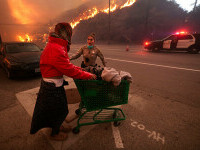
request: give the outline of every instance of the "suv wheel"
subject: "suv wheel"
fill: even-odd
[[[195,54],[199,53],[200,50],[193,46],[189,48],[188,52],[194,54]]]
[[[159,52],[161,50],[157,47],[153,47],[152,50],[154,52]]]

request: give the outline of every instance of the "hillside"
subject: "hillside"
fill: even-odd
[[[93,18],[87,20],[83,20],[74,28],[73,33],[72,41],[76,43],[77,42],[86,42],[86,38],[91,32],[95,32],[97,36],[97,42],[103,42],[107,43],[109,40],[111,44],[112,43],[125,43],[140,42],[147,38],[152,40],[165,37],[165,36],[175,32],[178,30],[182,29],[195,30],[190,28],[190,26],[186,19],[188,15],[188,13],[178,6],[179,5],[172,1],[162,0],[137,0],[132,6],[117,10],[111,13],[110,18],[110,33],[109,30],[109,15],[105,13],[100,13]],[[64,13],[56,19],[57,21],[66,20],[70,21],[77,16],[80,12],[92,7],[96,5],[95,3],[87,3],[78,8]],[[189,16],[196,16],[194,14]],[[196,27],[196,29],[200,26]]]

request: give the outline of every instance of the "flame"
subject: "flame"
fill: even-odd
[[[73,21],[70,23],[73,29],[76,25],[77,27],[77,24],[79,24],[81,20],[86,20],[90,18],[92,18],[99,13],[98,9],[97,8],[94,8],[90,9],[86,11],[78,17],[78,20],[77,18],[78,21]]]
[[[79,24],[81,20],[86,20],[95,16],[99,13],[101,12],[102,13],[109,13],[109,8],[107,8],[99,10],[95,7],[93,8],[88,10],[79,15],[79,17],[78,17],[70,23],[72,27],[73,28],[74,28]],[[111,1],[110,12],[114,12],[116,9],[120,8],[120,9],[131,6],[132,5],[137,1],[135,0],[126,0],[128,1],[121,6],[116,6],[118,5],[113,3],[115,3],[115,0],[113,0]]]
[[[29,34],[25,34],[25,36],[18,35],[17,37],[19,41],[24,42],[32,42],[33,41],[33,37],[28,35]]]
[[[124,5],[119,8],[122,9],[122,8],[131,6],[132,4],[136,2],[136,0],[128,0]]]
[[[48,34],[44,34],[43,37],[43,41],[42,42],[46,43],[48,38]]]
[[[36,11],[34,11],[34,8],[28,5],[22,0],[9,0],[7,1],[10,8],[12,12],[11,12],[13,17],[17,19],[21,24],[30,24],[34,23],[33,19],[31,18],[36,17],[37,17]]]
[[[114,12],[117,8],[117,7],[116,3],[113,7],[111,5],[110,12]],[[100,12],[109,13],[109,8],[107,8],[102,11]]]
[[[76,25],[80,23],[80,21],[76,21],[78,22],[71,22],[70,24],[72,27],[73,28],[76,26],[78,26]]]
[[[22,24],[26,24],[33,23],[33,22],[30,17],[32,14],[33,16],[33,12],[35,12],[33,8],[27,5],[22,1],[24,0],[9,0],[8,2],[12,11],[13,16],[19,20]],[[73,29],[74,28],[82,21],[80,20],[86,20],[92,18],[98,14],[101,13],[109,13],[109,8],[97,9],[95,6],[94,8],[87,10],[81,14],[70,23]],[[38,37],[41,37],[42,42],[46,42],[48,37],[48,35],[46,34],[34,35],[30,36],[27,34],[23,35],[25,36],[20,35],[16,36],[19,41],[26,42],[32,42],[33,40],[38,41]],[[126,7],[128,7],[132,5],[137,1],[135,0],[127,0],[124,4],[120,6],[116,4],[115,5],[115,0],[112,0],[110,6],[110,12],[113,12],[118,9],[122,9]],[[54,28],[53,26],[49,26],[49,31],[50,31]],[[34,15],[37,16],[37,14]]]

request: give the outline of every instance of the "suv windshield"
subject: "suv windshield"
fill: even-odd
[[[8,53],[12,53],[27,52],[38,52],[40,51],[39,47],[32,43],[8,43],[10,44],[6,44],[6,52]]]

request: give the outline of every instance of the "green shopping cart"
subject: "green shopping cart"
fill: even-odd
[[[113,122],[115,127],[116,126],[120,125],[120,121],[126,119],[125,115],[121,108],[115,107],[118,105],[127,104],[128,102],[128,96],[130,83],[126,80],[122,80],[119,86],[114,86],[111,82],[107,82],[102,80],[84,80],[74,79],[74,81],[81,97],[81,101],[79,107],[80,108],[76,110],[76,114],[80,115],[77,121],[77,126],[73,128],[73,133],[76,133],[75,134],[80,132],[80,128],[81,126],[97,124],[107,122]]]

